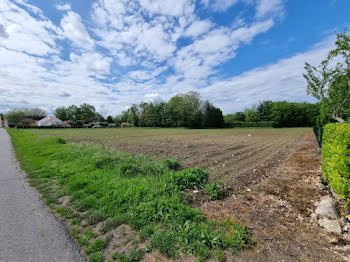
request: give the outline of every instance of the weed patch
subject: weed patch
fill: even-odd
[[[219,200],[225,198],[228,194],[229,186],[227,185],[226,184],[213,182],[214,183],[209,183],[205,185],[204,190],[204,191],[208,196],[209,200]]]

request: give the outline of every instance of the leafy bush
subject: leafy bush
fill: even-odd
[[[57,142],[60,144],[66,144],[67,143],[65,139],[59,138],[57,138]]]
[[[208,193],[209,200],[218,200],[222,199],[227,195],[228,185],[222,183],[218,183],[212,182],[214,183],[208,183],[206,186],[205,184],[204,191],[207,195]]]
[[[338,123],[336,124],[327,124],[324,129],[323,137],[322,152],[323,167],[322,168],[325,179],[329,182],[330,185],[335,191],[341,197],[350,205],[350,124],[342,124]]]
[[[205,171],[199,168],[191,168],[173,174],[173,181],[176,186],[181,190],[188,189],[200,189],[207,183],[208,177],[208,173]]]
[[[166,166],[168,168],[172,170],[176,170],[180,168],[180,164],[178,160],[169,158],[165,159],[164,158],[163,162]]]

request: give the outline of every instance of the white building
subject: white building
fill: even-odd
[[[36,122],[36,125],[39,126],[43,127],[50,126],[61,126],[65,123],[59,119],[55,117],[46,117]]]

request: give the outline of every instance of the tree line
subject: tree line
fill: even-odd
[[[258,105],[246,110],[243,112],[239,112],[232,114],[225,115],[224,119],[227,124],[231,123],[242,122],[275,122],[273,126],[280,127],[305,127],[312,126],[316,123],[316,119],[319,114],[319,104],[304,103],[300,103],[283,101],[271,102],[273,101],[263,101]]]
[[[173,97],[167,102],[142,102],[138,104],[134,104],[129,108],[114,118],[115,123],[127,122],[136,127],[177,127],[200,128],[219,128],[224,126],[224,118],[221,110],[208,101],[203,101],[200,97],[199,93],[191,91],[185,94],[179,94]]]

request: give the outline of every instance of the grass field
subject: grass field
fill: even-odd
[[[48,136],[58,136],[91,132],[92,138],[97,134],[103,137],[107,134],[102,131],[89,130],[35,131],[9,129],[17,157],[23,169],[27,172],[30,183],[40,191],[50,208],[57,212],[65,219],[72,235],[92,262],[108,260],[129,261],[140,261],[145,255],[153,262],[156,256],[162,255],[168,258],[178,258],[182,261],[192,261],[196,257],[200,262],[212,257],[218,261],[224,261],[226,255],[252,245],[248,230],[232,218],[227,218],[220,221],[214,221],[207,218],[196,208],[191,207],[191,191],[196,190],[214,199],[225,196],[225,188],[208,182],[208,173],[202,169],[194,168],[177,171],[178,162],[170,159],[157,161],[150,160],[147,156],[118,152],[103,146],[83,143],[71,145],[61,138]],[[114,129],[107,132],[133,132],[133,129],[122,131]]]
[[[179,160],[182,168],[199,167],[207,170],[210,174],[210,180],[221,181],[227,183],[236,190],[240,189],[253,181],[272,166],[278,164],[278,159],[284,151],[296,141],[298,136],[308,129],[302,128],[283,128],[279,129],[267,128],[206,129],[202,130],[176,128],[172,129],[150,128],[120,128],[116,129],[32,129],[28,131],[43,137],[61,137],[70,142],[88,142],[105,145],[113,149],[126,152],[149,155],[154,161],[166,158],[173,158]]]

